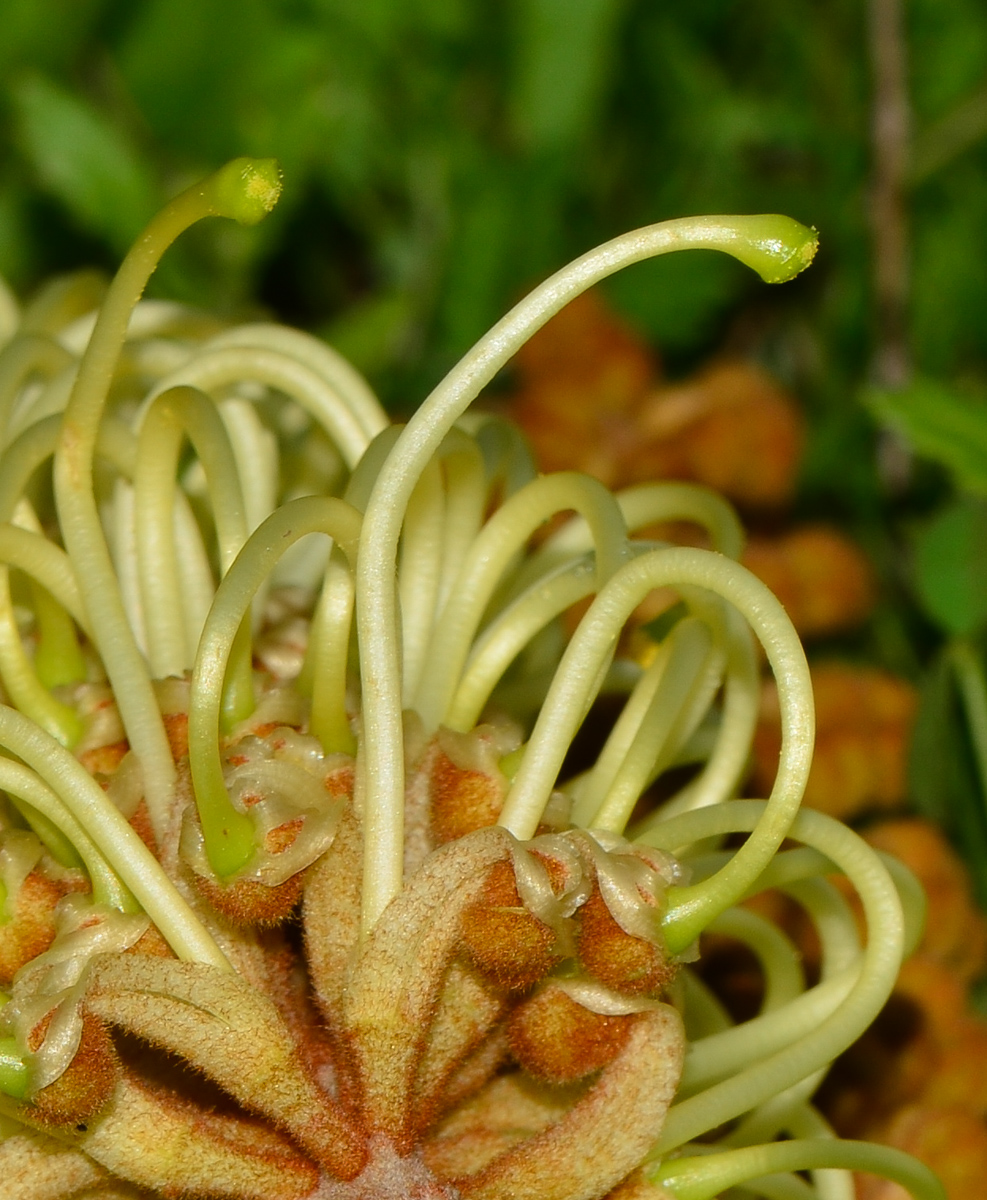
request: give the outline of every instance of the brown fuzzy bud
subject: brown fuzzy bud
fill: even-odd
[[[268,927],[276,925],[290,918],[301,898],[305,872],[300,872],[278,885],[270,886],[255,880],[244,879],[225,885],[213,879],[194,874],[195,885],[200,895],[220,913],[234,924],[243,927],[257,926]]]
[[[630,995],[658,995],[674,976],[674,968],[661,947],[648,940],[631,935],[621,928],[609,910],[597,885],[588,900],[579,911],[577,941],[579,959],[586,971],[609,988]]]
[[[54,908],[70,888],[47,877],[35,869],[27,875],[17,892],[12,919],[0,924],[0,986],[8,987],[20,968],[48,949],[55,936]]]
[[[202,875],[193,870],[191,876],[198,894],[227,920],[239,927],[271,927],[279,924],[291,917],[301,898],[306,871],[300,871],[276,885],[270,885],[255,879],[240,879],[225,883],[213,876]],[[303,822],[292,820],[267,832],[266,848],[273,853],[286,849],[294,840]],[[193,804],[186,810],[185,819],[198,826],[200,820]]]
[[[111,776],[117,769],[129,750],[129,741],[121,740],[109,744],[91,748],[83,751],[78,755],[79,760],[89,773],[94,776]]]
[[[452,841],[483,827],[495,824],[502,808],[505,792],[503,780],[478,770],[460,768],[440,750],[433,765],[431,783],[431,815],[433,832],[439,844]]]
[[[503,861],[494,865],[488,876],[482,898],[465,910],[462,920],[461,940],[463,949],[475,967],[485,976],[500,986],[513,990],[527,989],[542,977],[561,959],[555,951],[556,936],[551,928],[524,908],[517,889],[513,869],[509,862]]]
[[[29,1107],[32,1117],[47,1125],[62,1128],[78,1128],[98,1112],[109,1099],[120,1074],[119,1061],[108,1030],[100,1019],[84,1010],[82,1014],[82,1031],[79,1047],[65,1071],[55,1080],[35,1093]],[[43,1042],[55,1010],[51,1011],[33,1029],[27,1040],[30,1051],[37,1051]]]
[[[136,954],[154,957],[174,958],[175,954],[168,943],[158,929],[152,923],[134,945],[122,952],[126,954]]]
[[[599,1014],[580,1005],[556,984],[550,983],[514,1010],[508,1025],[508,1039],[511,1050],[520,1065],[531,1074],[546,1082],[559,1085],[578,1081],[608,1065],[624,1044],[633,1016]]]
[[[473,831],[495,824],[500,814],[508,788],[508,781],[499,768],[500,760],[520,745],[520,730],[511,723],[481,724],[468,733],[458,733],[444,728],[440,730],[429,753],[431,764],[430,781],[432,830],[437,842],[444,843],[460,838]]]

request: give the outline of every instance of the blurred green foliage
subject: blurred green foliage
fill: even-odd
[[[597,242],[636,225],[696,211],[782,211],[820,229],[822,249],[812,270],[784,289],[768,289],[726,257],[697,251],[634,267],[608,283],[611,300],[657,344],[673,374],[725,344],[760,358],[807,401],[814,430],[803,470],[802,510],[837,511],[868,544],[892,584],[904,591],[895,520],[927,514],[950,493],[948,473],[923,472],[904,500],[890,498],[875,466],[875,421],[858,402],[875,337],[869,226],[871,84],[866,52],[866,0],[697,0],[685,6],[650,0],[2,0],[0,54],[0,271],[22,295],[52,273],[95,263],[109,271],[163,199],[236,154],[278,156],[287,177],[283,198],[272,218],[253,230],[218,222],[194,229],[170,253],[151,286],[157,291],[241,316],[259,307],[331,337],[399,409],[410,407],[529,284]],[[977,394],[987,394],[987,185],[987,16],[981,0],[907,0],[910,98],[914,123],[909,209],[912,286],[909,336],[921,381],[904,397],[870,397],[871,414],[898,427],[969,487],[984,475]],[[877,656],[898,667],[913,661],[914,631],[892,600]]]
[[[939,466],[954,486],[928,514],[906,526],[908,577],[914,599],[940,638],[921,677],[920,700],[909,760],[909,796],[916,809],[942,825],[953,836],[973,872],[974,887],[981,904],[987,907],[987,498],[987,399],[968,385],[961,389],[920,377],[900,391],[865,390],[864,403],[925,459]],[[895,513],[891,508],[888,524],[889,537],[895,538]],[[901,595],[900,604],[907,604],[911,597]]]
[[[940,463],[952,472],[961,486],[981,496],[987,496],[987,396],[970,388],[961,391],[924,377],[918,377],[906,388],[896,391],[867,390],[863,398],[868,408],[886,425],[899,431],[917,452]]]
[[[615,301],[677,362],[688,363],[754,311],[765,350],[778,369],[838,399],[865,369],[870,343],[867,210],[869,93],[862,0],[698,0],[687,6],[643,0],[4,0],[0,58],[0,271],[22,292],[51,272],[94,260],[110,267],[162,198],[229,157],[245,153],[280,157],[288,180],[280,210],[259,231],[217,230],[193,233],[155,284],[160,291],[235,311],[258,299],[284,317],[334,335],[398,403],[433,379],[531,282],[597,241],[636,224],[697,211],[785,211],[823,232],[822,261],[795,293],[769,300],[733,262],[703,253],[636,268],[611,285]],[[913,0],[909,6],[916,136],[913,335],[919,364],[932,372],[983,373],[980,315],[987,306],[987,189],[983,188],[987,22],[980,0]]]

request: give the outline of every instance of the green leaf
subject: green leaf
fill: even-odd
[[[31,258],[30,234],[25,212],[26,205],[24,192],[15,185],[9,186],[2,184],[0,188],[0,275],[10,285],[16,288],[33,265]]]
[[[511,205],[512,195],[504,183],[489,177],[480,177],[483,185],[462,198],[454,244],[442,290],[441,312],[444,340],[450,352],[457,355],[465,351],[497,318],[504,303],[505,263],[509,261],[514,217]]]
[[[578,138],[589,126],[602,90],[608,78],[614,40],[623,5],[617,0],[517,0],[516,52],[517,66],[514,100],[516,122],[530,144],[539,148],[566,144]]]
[[[944,757],[955,739],[955,729],[958,713],[952,670],[946,656],[940,653],[921,686],[918,709],[910,743],[908,768],[910,796],[920,814],[943,826],[949,825],[950,803],[944,783]],[[974,782],[972,776],[959,791],[965,795],[972,790],[975,798]]]
[[[125,133],[83,98],[65,91],[40,75],[24,79],[13,92],[20,139],[43,185],[64,204],[79,225],[106,240],[117,253],[124,252],[159,205],[159,194],[150,171]]]
[[[949,634],[964,635],[971,633],[987,622],[987,504],[971,497],[963,497],[946,507],[916,536],[914,548],[917,591],[922,605],[935,622]]]
[[[982,398],[966,395],[931,380],[919,378],[911,387],[901,391],[869,390],[863,397],[866,405],[879,420],[904,434],[919,453],[944,465],[954,473],[959,484],[970,491],[987,497],[987,402]]]
[[[975,891],[980,904],[987,902],[987,809],[980,789],[969,733],[957,692],[954,673],[947,648],[935,660],[921,690],[919,707],[913,732],[909,760],[909,789],[911,798],[920,813],[944,827],[971,869]]]
[[[7,79],[8,73],[30,63],[35,69],[58,70],[71,61],[79,45],[91,35],[102,14],[100,10],[106,6],[99,0],[73,0],[70,4],[63,0],[4,0],[0,12],[2,19],[2,35],[0,39],[0,79]]]
[[[278,156],[277,144],[260,145],[253,137],[243,141],[249,114],[255,110],[264,115],[277,97],[290,97],[297,103],[303,80],[286,81],[273,95],[263,67],[266,58],[278,55],[279,29],[273,5],[262,0],[238,0],[234,7],[225,0],[147,0],[134,7],[133,19],[126,26],[119,53],[120,68],[129,90],[159,140],[205,160],[232,157],[236,152]]]

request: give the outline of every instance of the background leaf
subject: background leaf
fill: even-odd
[[[113,250],[122,255],[161,202],[161,195],[149,168],[128,136],[85,100],[59,87],[40,75],[23,79],[13,91],[20,139],[42,183],[61,201],[83,229],[104,238]]]
[[[962,498],[938,513],[916,538],[914,552],[917,592],[927,612],[940,627],[952,635],[964,636],[975,631],[987,621],[987,504],[974,498]]]
[[[987,803],[981,794],[969,735],[947,650],[936,657],[922,687],[909,758],[909,792],[919,812],[941,825],[954,840],[970,866],[979,903],[987,906]]]
[[[919,379],[909,388],[899,391],[870,391],[865,394],[865,403],[878,419],[905,434],[915,450],[947,467],[955,476],[959,484],[970,491],[987,496],[987,403],[982,398],[968,395],[928,379]]]
[[[623,4],[618,0],[515,0],[516,44],[516,72],[513,99],[517,124],[530,147],[543,148],[569,144],[586,131],[601,93],[611,74],[615,35]]]

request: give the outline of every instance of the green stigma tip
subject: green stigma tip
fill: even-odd
[[[813,228],[809,228],[786,216],[771,214],[731,218],[739,244],[729,246],[729,252],[754,270],[768,283],[781,283],[789,281],[810,265],[818,247],[818,232]]]
[[[264,218],[273,208],[279,199],[282,188],[282,175],[279,163],[274,159],[257,159],[242,157],[231,161],[214,174],[207,184],[211,192],[216,215],[228,217],[244,225],[254,225]]]

